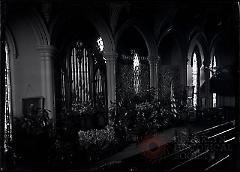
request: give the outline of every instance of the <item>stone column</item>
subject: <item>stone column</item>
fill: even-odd
[[[113,52],[106,52],[105,51],[104,56],[106,59],[107,78],[107,85],[108,101],[108,107],[110,107],[112,103],[116,101],[116,62],[118,55],[117,53]]]
[[[42,82],[41,80],[42,86],[42,95],[43,95],[45,99],[45,103],[44,104],[46,109],[50,111],[49,115],[53,120],[55,123],[55,100],[54,73],[54,60],[57,54],[57,52],[55,48],[49,45],[44,45],[37,48],[40,53],[41,57],[41,76]]]
[[[156,69],[155,60],[151,59],[149,59],[150,73],[150,88],[153,88],[151,87],[155,88],[155,73]]]
[[[210,73],[209,69],[204,69],[205,77],[205,92],[206,104],[206,108],[208,108],[212,107],[212,94],[210,92]]]
[[[150,74],[150,88],[152,88],[156,89],[157,92],[158,86],[158,73],[159,67],[158,62],[159,58],[155,57],[149,57]],[[157,94],[156,95],[157,97]]]

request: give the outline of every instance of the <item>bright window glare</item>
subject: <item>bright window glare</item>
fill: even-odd
[[[134,53],[133,67],[134,71],[134,88],[136,93],[140,92],[139,91],[140,82],[139,78],[140,72],[140,68],[139,70],[140,65],[139,58],[137,53]]]
[[[194,90],[193,105],[196,109],[197,103],[197,76],[198,74],[197,61],[196,53],[194,53],[193,56],[193,62],[192,71],[192,75]]]
[[[98,37],[97,43],[100,50],[101,51],[103,51],[104,47],[103,41],[101,37],[99,39]]]
[[[210,68],[212,71],[210,73],[210,79],[212,77],[214,72],[216,72],[216,68],[217,66],[216,62],[216,58],[214,55],[213,58],[211,60],[210,64]],[[212,107],[216,107],[217,105],[217,95],[218,94],[214,93],[212,95]]]

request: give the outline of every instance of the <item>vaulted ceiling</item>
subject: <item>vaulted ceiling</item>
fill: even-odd
[[[86,26],[86,18],[91,12],[85,9],[91,7],[92,11],[102,18],[111,32],[114,39],[118,32],[127,22],[130,25],[140,25],[145,32],[153,35],[154,41],[158,43],[162,35],[170,28],[179,34],[184,40],[189,41],[195,32],[204,32],[209,43],[218,32],[223,32],[230,42],[234,38],[234,34],[233,30],[236,29],[236,8],[234,3],[224,1],[204,2],[193,2],[167,1],[150,0],[146,1],[141,0],[135,1],[111,0],[100,0],[102,1],[92,0],[85,1],[71,0],[66,1],[64,0],[8,0],[8,7],[14,9],[10,13],[14,13],[14,10],[19,7],[24,9],[29,8],[33,8],[37,9],[44,20],[51,34],[51,29],[57,26],[59,30],[56,37],[63,37],[57,39],[58,44],[62,40],[73,39],[77,35],[73,33],[78,31],[87,37],[91,37],[88,32],[94,33],[95,32],[90,25]],[[138,36],[130,31],[124,31],[124,37],[129,38],[135,35],[137,40],[141,40]],[[134,43],[136,47],[144,47],[141,41],[135,41]],[[72,34],[72,38],[68,36]],[[93,35],[94,39],[97,35]],[[144,51],[143,54],[147,54]]]

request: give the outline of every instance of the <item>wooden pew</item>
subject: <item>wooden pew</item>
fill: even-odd
[[[234,143],[235,137],[235,125],[234,121],[230,121],[230,122],[223,123],[199,132],[196,133],[191,137],[195,137],[199,139],[199,143],[196,144],[191,147],[196,147],[191,149],[199,150],[199,153],[191,158],[171,168],[169,171],[186,171],[190,170],[199,171],[207,171],[222,170],[218,167],[225,166],[221,164],[225,164],[226,167],[226,162],[230,162],[229,161],[232,157],[233,141]]]
[[[235,125],[234,121],[224,123],[209,128],[192,134],[189,138],[189,140],[196,138],[197,142],[193,144],[190,144],[180,150],[176,151],[174,149],[174,141],[170,142],[163,146],[168,149],[170,149],[169,153],[165,156],[154,160],[154,161],[144,158],[142,153],[140,154],[129,157],[115,164],[110,165],[106,168],[109,170],[125,170],[138,169],[141,171],[169,171],[173,172],[184,171],[197,171],[201,172],[208,171],[215,172],[213,171],[224,169],[223,166],[228,166],[230,161],[232,157],[232,145],[234,141],[235,129]],[[213,146],[209,146],[202,146],[204,145],[212,144]],[[223,147],[215,147],[213,145],[219,145]]]

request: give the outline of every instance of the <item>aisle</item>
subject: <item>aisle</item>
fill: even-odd
[[[192,133],[195,133],[202,130],[206,128],[207,127],[201,127],[199,126],[197,127],[194,125],[189,124],[189,125],[184,126],[180,127],[176,127],[167,129],[153,136],[150,136],[145,139],[140,143],[133,143],[128,146],[120,152],[113,155],[101,161],[97,162],[95,167],[93,168],[97,168],[107,164],[120,162],[125,159],[138,155],[144,152],[149,150],[149,148],[145,146],[140,146],[149,140],[158,142],[157,143],[157,146],[161,146],[171,142],[176,137],[174,137],[177,131],[179,133],[186,134],[187,136],[187,133],[190,129]],[[150,148],[152,149],[156,148],[154,146]]]

